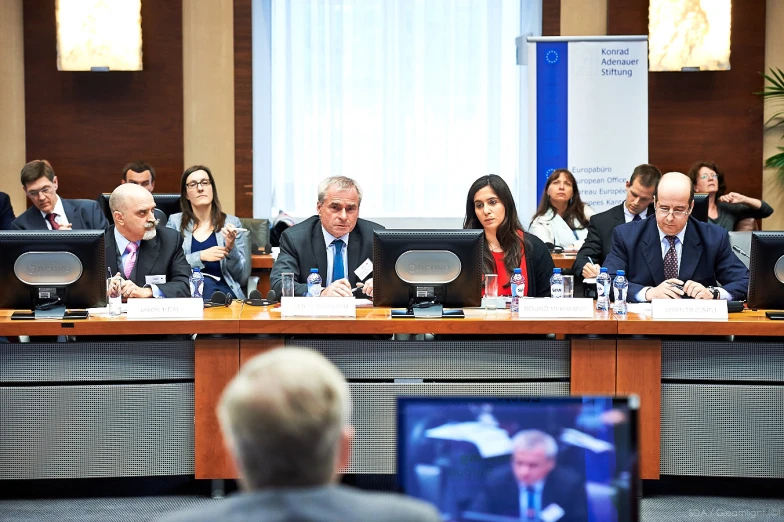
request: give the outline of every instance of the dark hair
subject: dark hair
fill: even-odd
[[[466,212],[463,225],[463,229],[485,229],[477,217],[474,204],[474,198],[477,192],[483,188],[488,186],[493,190],[505,209],[505,217],[503,221],[498,227],[496,236],[504,253],[504,265],[511,276],[515,268],[520,267],[521,260],[525,253],[523,235],[523,228],[518,217],[513,196],[506,182],[499,175],[491,174],[479,178],[471,186],[468,192],[466,203]],[[485,242],[483,252],[484,269],[486,273],[496,273],[496,264],[487,242]]]
[[[572,228],[575,218],[580,225],[581,229],[587,228],[590,220],[585,216],[584,209],[585,206],[580,197],[578,187],[575,179],[572,173],[566,169],[556,169],[548,178],[539,204],[536,212],[532,218],[531,223],[537,218],[546,214],[552,207],[548,193],[549,186],[560,177],[560,173],[564,173],[572,184],[573,191],[573,195],[562,217],[569,227]]]
[[[213,192],[213,200],[211,204],[211,222],[214,230],[217,231],[224,227],[226,215],[222,210],[219,201],[217,190],[213,175],[208,167],[200,165],[194,165],[185,170],[181,178],[181,183],[180,206],[182,213],[182,218],[180,227],[181,235],[192,222],[195,229],[200,223],[193,212],[191,203],[186,197],[187,188],[186,183],[188,176],[197,171],[202,170],[206,172],[210,181]]]
[[[696,186],[699,173],[699,171],[702,167],[706,167],[712,170],[717,174],[718,184],[718,189],[715,195],[716,200],[726,192],[726,183],[724,174],[715,163],[707,161],[698,161],[692,165],[687,174],[687,175],[691,180],[693,186]]]
[[[642,164],[635,167],[629,181],[630,185],[634,184],[634,180],[639,180],[641,186],[651,188],[655,188],[661,178],[662,174],[658,168],[650,164]]]
[[[127,172],[130,170],[137,173],[141,173],[145,171],[149,171],[151,175],[151,182],[155,182],[156,175],[153,167],[145,162],[141,160],[135,162],[129,163],[124,166],[122,172],[122,177],[123,181],[127,181]]]
[[[33,160],[23,166],[20,177],[22,186],[26,188],[27,184],[34,182],[42,177],[47,177],[50,181],[54,181],[55,174],[51,165],[47,160]]]

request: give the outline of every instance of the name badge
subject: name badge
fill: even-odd
[[[150,285],[151,284],[165,284],[166,282],[166,275],[147,275],[146,277],[145,275],[145,280],[146,284]]]
[[[364,280],[368,275],[372,273],[373,267],[372,261],[368,258],[354,271],[359,280]]]
[[[673,320],[703,320],[724,321],[728,320],[727,300],[674,299],[654,299],[651,303],[651,312],[652,319]]]
[[[520,299],[518,316],[522,319],[535,318],[594,318],[594,303],[593,299],[587,298],[532,298],[530,299]]]
[[[282,297],[281,302],[281,317],[356,317],[356,303],[354,297]]]
[[[203,318],[204,314],[204,305],[202,299],[194,298],[132,298],[127,300],[127,317],[130,319],[159,319],[182,318]]]

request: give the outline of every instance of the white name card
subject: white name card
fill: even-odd
[[[127,300],[127,314],[128,318],[141,319],[160,319],[183,318],[203,318],[204,314],[204,304],[202,299],[196,298],[133,298]]]
[[[354,297],[282,297],[281,302],[281,317],[356,317],[356,303]]]
[[[532,298],[530,299],[520,299],[519,304],[519,318],[523,319],[534,318],[594,318],[594,299],[586,298]]]
[[[727,321],[728,315],[727,302],[723,300],[678,299],[654,299],[651,304],[652,316],[654,320],[658,319],[669,320],[704,320]]]

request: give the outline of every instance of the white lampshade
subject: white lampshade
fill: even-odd
[[[135,71],[142,70],[141,0],[56,0],[58,71],[89,71],[95,69],[117,71]]]
[[[649,71],[714,70],[730,70],[731,0],[649,0]]]

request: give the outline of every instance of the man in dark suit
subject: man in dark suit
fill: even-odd
[[[97,202],[89,200],[64,200],[57,195],[58,179],[48,161],[44,160],[34,160],[24,166],[21,172],[21,182],[26,194],[33,205],[13,221],[13,226],[18,229],[31,230],[80,230],[93,229],[104,230],[108,229],[108,223]]]
[[[111,274],[120,273],[124,279],[121,290],[123,298],[176,297],[190,297],[190,288],[189,281],[191,270],[182,250],[183,239],[178,231],[162,227],[155,227],[158,223],[154,215],[155,204],[151,194],[140,186],[133,184],[122,184],[110,196],[110,206],[114,219],[114,226],[110,227],[105,236],[106,260]]]
[[[349,423],[351,412],[351,399],[349,387],[338,369],[318,352],[294,347],[281,347],[256,356],[242,366],[239,372],[224,390],[217,409],[224,442],[238,470],[243,492],[210,506],[202,506],[165,519],[170,522],[316,521],[365,522],[437,522],[442,519],[433,507],[421,501],[390,493],[377,493],[362,491],[339,484],[339,472],[348,465],[354,429]]]
[[[627,194],[624,202],[605,211],[591,217],[589,223],[588,234],[576,257],[573,267],[574,275],[586,278],[594,278],[599,275],[600,269],[610,251],[612,242],[612,233],[615,227],[622,224],[646,218],[654,213],[652,205],[654,192],[661,177],[661,172],[654,165],[644,164],[635,167],[630,179],[626,184]]]
[[[525,430],[515,435],[512,440],[513,448],[510,467],[499,468],[489,474],[484,492],[479,495],[471,510],[479,512],[518,518],[524,520],[539,520],[543,512],[553,513],[563,511],[562,517],[553,519],[562,522],[588,522],[588,505],[585,481],[580,475],[573,471],[557,467],[558,446],[552,436],[538,430]]]
[[[732,251],[727,231],[716,225],[700,222],[689,216],[693,206],[693,186],[690,179],[682,173],[670,172],[661,177],[655,196],[655,218],[617,226],[613,233],[611,251],[604,263],[612,277],[620,269],[624,269],[629,282],[628,297],[629,302],[643,302],[664,298],[682,298],[744,300],[747,294],[749,271]],[[720,282],[721,288],[713,287]],[[672,285],[683,285],[682,289]]]
[[[281,273],[294,273],[295,279],[294,296],[305,296],[308,291],[306,280],[312,268],[317,268],[322,278],[324,287],[320,296],[352,296],[353,287],[359,282],[363,282],[362,293],[372,297],[373,286],[372,272],[373,231],[384,227],[376,223],[359,219],[359,209],[362,197],[361,189],[355,181],[345,176],[326,178],[319,184],[317,208],[317,215],[285,230],[280,239],[280,252],[273,266],[270,278],[271,287],[280,297],[282,284]]]
[[[156,173],[152,165],[140,160],[135,162],[129,163],[124,166],[122,172],[121,184],[130,183],[140,185],[151,193],[154,192]],[[165,226],[168,218],[166,214],[160,209],[156,208],[155,211],[156,218],[160,221],[160,226]]]
[[[0,230],[11,230],[14,228],[12,224],[15,218],[9,195],[0,191]]]

